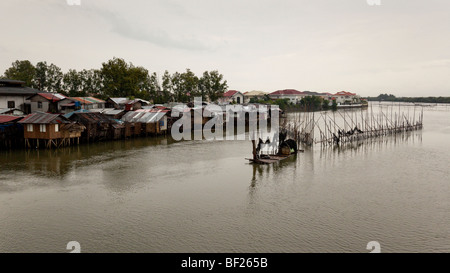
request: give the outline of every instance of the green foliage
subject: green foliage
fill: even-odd
[[[450,97],[397,97],[391,94],[380,94],[379,96],[375,97],[368,97],[368,101],[384,101],[401,102],[422,103],[450,103]]]
[[[103,82],[103,88],[102,93],[107,96],[114,97],[126,97],[145,94],[145,91],[148,92],[150,88],[150,78],[148,70],[142,67],[136,67],[131,63],[126,63],[124,59],[118,58],[114,58],[104,63],[103,63],[100,71]]]
[[[330,102],[328,100],[324,99],[322,105],[322,110],[328,110],[330,106],[329,105]]]
[[[61,92],[63,85],[63,73],[59,67],[53,64],[48,65],[45,61],[43,62],[37,62],[35,69],[35,73],[32,85],[32,87],[43,91],[52,92]]]
[[[33,83],[35,78],[36,69],[35,67],[30,61],[26,60],[22,60],[22,61],[17,60],[4,72],[4,76],[8,79],[15,80],[24,81],[26,86],[32,86]]]
[[[147,100],[151,100],[155,103],[165,103],[170,101],[189,102],[195,97],[200,96],[205,100],[216,101],[224,94],[228,87],[227,82],[217,70],[211,71],[205,71],[201,77],[197,76],[189,69],[182,73],[176,72],[171,74],[166,70],[160,80],[156,73],[149,74],[148,70],[142,67],[137,67],[123,59],[115,57],[103,63],[100,69],[80,70],[70,69],[65,75],[58,66],[52,64],[48,65],[47,62],[38,62],[35,67],[29,60],[15,62],[4,73],[5,78],[24,81],[26,85],[48,92],[58,92],[74,97],[95,96],[105,99],[109,97],[135,97]]]
[[[334,100],[333,99],[332,106],[331,107],[332,111],[337,111],[337,102]]]
[[[309,111],[314,111],[321,110],[322,106],[323,100],[321,97],[317,96],[307,96],[303,98],[302,98],[300,102],[300,104],[304,110]]]

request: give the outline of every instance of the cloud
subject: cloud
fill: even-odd
[[[193,33],[186,32],[182,30],[169,32],[168,28],[161,27],[168,18],[176,16],[180,22],[185,21],[190,17],[183,8],[172,1],[163,1],[162,9],[167,13],[157,14],[158,11],[144,10],[136,17],[134,17],[128,13],[115,11],[112,6],[104,5],[100,6],[90,5],[86,8],[94,16],[100,16],[111,26],[111,31],[123,37],[137,41],[147,42],[161,47],[188,50],[203,51],[212,49],[210,42],[204,42],[208,39],[201,39]]]

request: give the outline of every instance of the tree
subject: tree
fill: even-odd
[[[199,88],[200,94],[203,98],[207,98],[212,102],[217,101],[221,97],[222,97],[225,92],[228,88],[227,81],[223,79],[223,75],[216,70],[211,72],[205,71],[202,76],[199,80]]]
[[[142,67],[135,67],[131,62],[130,64],[126,63],[124,59],[114,57],[113,59],[103,63],[100,72],[103,82],[103,94],[107,96],[116,97],[130,97],[138,95],[145,95],[150,88],[150,78],[148,70]]]
[[[170,100],[174,100],[173,93],[172,81],[170,73],[166,70],[164,73],[164,75],[162,77],[162,94],[165,99],[168,99],[164,101],[166,102]]]
[[[337,109],[337,104],[336,100],[333,100],[332,105],[331,107],[332,111],[336,111]]]
[[[63,83],[63,78],[64,74],[59,67],[53,64],[47,65],[47,62],[37,62],[35,69],[35,75],[33,81],[33,87],[44,91],[50,92],[54,92],[54,93],[62,91]]]
[[[182,85],[181,74],[177,72],[175,72],[170,78],[173,94],[175,101],[180,102],[185,102],[186,99],[184,97],[185,95],[182,88],[183,88]]]
[[[201,96],[201,94],[199,91],[199,79],[190,69],[186,69],[186,72],[180,74],[182,92],[187,103],[188,102],[193,98],[197,96]]]
[[[96,96],[94,95],[102,96],[103,84],[100,70],[95,69],[91,69],[89,70],[83,69],[82,71],[78,72],[80,80],[81,80],[81,89],[83,93],[84,94],[90,96]]]
[[[64,74],[63,79],[63,85],[64,93],[72,97],[83,97],[87,95],[87,94],[83,89],[83,80],[81,75],[76,70],[72,69],[71,69],[66,73]]]
[[[307,96],[303,98],[302,98],[300,102],[301,106],[304,107],[305,110],[310,111],[320,110],[322,103],[322,98],[317,96]]]
[[[15,80],[24,81],[26,86],[32,86],[35,75],[36,69],[35,67],[30,61],[26,60],[21,60],[23,61],[16,60],[16,61],[12,63],[11,67],[7,69],[4,73],[4,76],[8,79]]]
[[[325,99],[324,98],[322,105],[322,110],[328,110],[329,108],[329,101]]]

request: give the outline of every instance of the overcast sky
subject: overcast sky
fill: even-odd
[[[376,96],[380,93],[392,93],[398,96],[450,96],[450,0],[381,0],[381,6],[369,6],[366,0],[145,0],[81,0],[81,6],[69,6],[66,0],[1,0],[0,23],[2,31],[0,46],[0,75],[16,60],[45,61],[58,65],[65,73],[68,69],[99,68],[102,63],[114,57],[119,57],[160,75],[166,70],[183,72],[187,67],[199,76],[206,70],[217,70],[225,76],[230,88],[242,91],[259,90],[268,92],[291,88],[303,91],[335,92],[343,90],[355,92],[363,96]]]

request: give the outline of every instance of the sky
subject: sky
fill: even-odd
[[[0,12],[0,25],[3,29],[0,44],[0,75],[16,60],[29,60],[35,64],[40,61],[57,64],[63,71],[100,68],[102,63],[117,57],[162,75],[166,69],[171,73],[184,71],[188,68],[199,76],[205,71],[217,70],[224,75],[230,89],[245,91],[257,90],[271,92],[282,89],[296,89],[300,91],[335,92],[346,90],[364,96],[376,96],[381,93],[389,93],[398,96],[450,96],[450,0],[379,0],[382,5],[369,5],[370,0],[148,0],[80,0],[80,5],[68,5],[72,0],[2,0]]]

